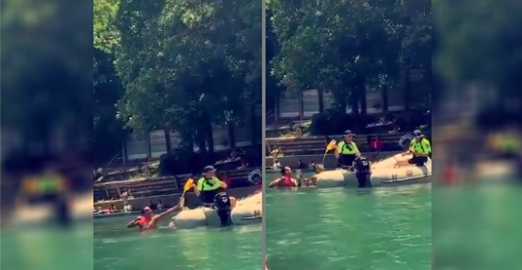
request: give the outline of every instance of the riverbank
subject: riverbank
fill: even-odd
[[[323,158],[323,154],[315,154],[311,155],[307,155],[285,156],[279,157],[278,159],[282,165],[287,166],[293,167],[297,167],[299,160],[300,160],[306,164],[308,164],[312,161],[317,164],[322,163]],[[401,151],[385,151],[381,152],[368,152],[362,153],[372,161],[379,160],[389,157],[398,153]],[[333,154],[327,154],[325,160],[323,164],[326,168],[337,168],[337,160]],[[273,157],[265,157],[266,167],[273,167]]]
[[[182,194],[178,193],[176,194],[161,195],[155,196],[142,197],[130,199],[128,201],[134,210],[140,209],[144,207],[149,205],[151,201],[156,204],[160,199],[164,205],[169,206],[173,206],[177,204]],[[256,189],[255,185],[250,187],[246,187],[234,188],[228,190],[229,195],[233,197],[239,198],[243,198],[248,196],[254,193]],[[117,209],[123,209],[123,202],[120,198],[119,200],[112,200],[94,203],[94,208],[100,207],[103,209],[108,209],[113,203]],[[201,205],[199,198],[192,192],[190,192],[185,194],[186,202],[187,206],[191,208],[197,207]]]

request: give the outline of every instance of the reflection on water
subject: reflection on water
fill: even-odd
[[[266,199],[267,247],[268,259],[272,269],[398,269],[431,269],[431,184],[423,184],[363,190],[352,190],[340,188],[332,189],[302,190],[294,192],[283,192],[275,190],[268,193]]]

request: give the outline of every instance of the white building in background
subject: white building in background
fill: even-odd
[[[135,134],[130,134],[129,133],[124,143],[127,145],[122,146],[123,160],[128,161],[140,159],[157,158],[166,153],[166,142],[164,130],[157,130],[150,133],[148,138],[141,138]],[[248,120],[244,125],[234,126],[235,143],[235,147],[243,147],[252,145],[252,140],[253,136],[252,132],[252,123]],[[227,126],[219,126],[213,125],[214,151],[223,151],[231,149],[229,135]],[[181,143],[180,136],[175,133],[171,133],[170,136],[172,149],[175,149]],[[260,105],[256,107],[256,114],[261,120],[261,110]],[[256,139],[258,143],[262,142],[260,134]],[[194,151],[199,151],[199,147],[194,144]],[[149,153],[149,140],[150,142],[150,157],[148,157]],[[262,126],[259,122],[259,128]]]
[[[387,102],[388,112],[401,111],[408,107],[412,108],[414,104],[406,104],[406,100],[416,100],[422,95],[422,91],[417,90],[431,88],[431,79],[425,76],[423,69],[411,69],[407,72],[403,72],[403,82],[408,81],[402,85],[399,89],[384,91],[378,88],[372,88],[368,87],[365,92],[366,98],[367,113],[372,114],[384,112],[385,99]],[[319,91],[315,89],[304,90],[299,94],[288,91],[282,91],[275,103],[276,105],[275,111],[273,116],[275,121],[291,118],[299,118],[303,119],[310,118],[315,114],[319,113],[320,105]],[[330,109],[334,101],[333,95],[327,92],[323,92],[323,110]],[[346,113],[351,113],[352,109],[348,105]]]
[[[287,91],[282,92],[278,99],[278,107],[276,111],[278,119],[293,118],[299,118],[301,115],[301,106],[302,108],[302,118],[310,118],[315,114],[319,113],[319,101],[320,103],[319,93],[316,89],[304,90],[301,97],[297,94]],[[366,91],[367,109],[367,113],[371,114],[383,112],[383,99],[381,90],[373,90],[369,89]],[[403,95],[388,95],[388,111],[400,111],[404,109]],[[333,96],[329,93],[323,93],[323,108],[326,110],[332,107],[333,101]],[[351,113],[352,109],[348,106],[346,112]]]

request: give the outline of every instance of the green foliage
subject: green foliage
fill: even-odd
[[[107,162],[117,152],[121,150],[121,142],[125,135],[123,123],[116,118],[117,111],[116,105],[124,92],[121,82],[115,71],[114,62],[114,52],[120,41],[120,35],[116,27],[115,22],[120,0],[95,0],[93,3],[93,46],[94,50],[93,57],[93,95],[94,99],[93,114],[93,136],[94,156],[94,161],[103,161]]]
[[[121,35],[121,43],[116,52],[116,67],[126,91],[119,105],[119,116],[127,125],[135,130],[144,132],[159,128],[166,128],[196,135],[207,136],[211,131],[210,122],[221,124],[246,120],[245,115],[249,115],[251,106],[260,100],[260,17],[259,6],[252,3],[246,5],[240,1],[156,1],[152,3],[148,1],[136,0],[122,3],[118,13],[117,25]]]
[[[347,103],[356,108],[367,86],[378,87],[386,84],[392,90],[399,86],[401,71],[413,67],[429,68],[431,64],[429,45],[431,41],[431,23],[429,1],[394,1],[390,0],[372,1],[357,1],[353,0],[339,1],[330,0],[320,1],[273,0],[269,2],[270,23],[281,50],[273,60],[274,68],[270,71],[282,84],[292,91],[300,91],[308,89],[318,89],[332,93],[339,108],[345,108]]]
[[[2,70],[2,99],[7,102],[2,102],[2,126],[7,133],[21,139],[19,145],[12,147],[13,151],[25,151],[34,155],[51,153],[51,148],[56,151],[65,149],[70,153],[78,149],[84,151],[90,147],[92,127],[92,93],[90,88],[91,72],[90,62],[91,52],[89,41],[91,37],[88,29],[74,31],[69,27],[73,26],[83,27],[93,18],[84,11],[89,9],[90,3],[65,2],[25,0],[8,0],[2,2],[1,24],[2,36],[2,67],[7,67]],[[52,144],[60,137],[60,144]]]
[[[522,74],[522,40],[519,28],[522,22],[522,17],[516,13],[522,8],[522,2],[518,1],[504,0],[496,1],[476,0],[471,4],[467,1],[437,1],[433,3],[436,20],[436,33],[439,37],[437,50],[434,54],[435,66],[442,78],[452,87],[460,87],[468,83],[473,83],[495,91],[500,91],[504,97],[518,97],[520,86],[519,80]]]
[[[94,48],[107,53],[111,53],[114,47],[119,43],[120,37],[115,25],[114,26],[114,22],[118,9],[120,0],[93,0],[93,42]]]

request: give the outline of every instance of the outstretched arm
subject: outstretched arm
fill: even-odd
[[[281,178],[277,179],[276,179],[270,183],[268,187],[271,188],[275,187],[281,180]]]
[[[166,216],[176,211],[182,210],[182,208],[184,204],[185,199],[184,197],[180,197],[180,199],[177,205],[159,214],[154,216],[153,218],[155,221],[159,221],[160,220]]]
[[[192,186],[192,187],[194,191],[194,193],[197,194],[195,195],[199,197],[200,196],[200,192],[198,188],[194,183]]]
[[[138,217],[128,223],[127,226],[127,228],[133,228],[139,225],[139,221],[140,217]]]

